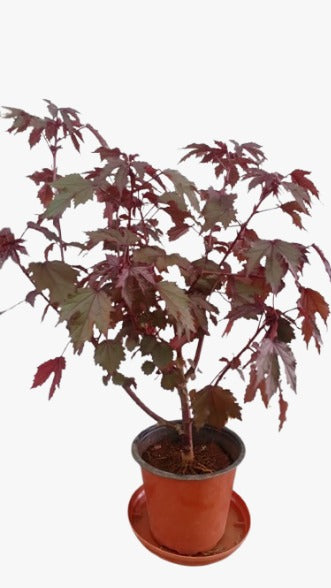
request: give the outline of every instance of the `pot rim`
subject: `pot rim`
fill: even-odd
[[[197,474],[181,475],[161,470],[151,465],[142,458],[139,451],[139,442],[149,433],[162,428],[169,429],[167,425],[157,424],[149,427],[140,432],[135,438],[132,443],[131,449],[133,458],[137,461],[142,468],[158,476],[183,481],[200,481],[209,479],[218,476],[223,475],[236,468],[240,464],[244,457],[246,452],[245,446],[238,434],[226,427],[219,429],[206,424],[202,429],[207,429],[211,431],[215,431],[218,435],[226,436],[236,443],[239,449],[239,453],[236,460],[226,468],[211,473]],[[170,421],[174,424],[180,424],[182,421]]]

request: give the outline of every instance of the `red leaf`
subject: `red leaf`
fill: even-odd
[[[22,239],[16,239],[12,233],[9,228],[5,228],[0,231],[0,268],[10,256],[14,262],[19,263],[19,257],[18,253],[27,254],[25,247],[22,245],[23,241]]]
[[[322,251],[317,245],[313,244],[312,246],[317,252],[322,260],[326,271],[331,281],[331,267],[329,262]]]
[[[177,225],[169,229],[167,233],[169,237],[169,240],[175,240],[182,236],[183,235],[189,230],[190,226],[184,223],[183,224]]]
[[[29,138],[29,143],[31,148],[35,145],[40,141],[43,130],[43,128],[34,128],[31,132]]]
[[[49,400],[53,396],[56,387],[58,387],[60,383],[62,375],[62,371],[66,365],[65,358],[62,356],[60,356],[45,362],[38,367],[31,388],[37,387],[45,383],[48,378],[53,374],[53,379],[50,387],[49,396]]]
[[[38,186],[41,182],[52,182],[53,180],[53,172],[51,169],[47,168],[43,168],[41,171],[37,171],[27,177],[34,181]]]
[[[288,404],[284,399],[281,393],[279,395],[279,423],[280,421],[279,427],[279,431],[281,430],[286,419],[286,414],[288,406]]]
[[[299,204],[295,201],[290,201],[283,204],[282,204],[280,208],[286,213],[291,216],[293,223],[300,228],[303,229],[302,221],[300,215],[300,213],[305,213],[305,212]],[[306,211],[306,214],[308,214],[308,211]]]
[[[329,307],[322,295],[318,292],[309,288],[301,288],[300,291],[301,295],[297,303],[299,312],[299,316],[303,316],[303,321],[301,327],[304,339],[307,345],[312,337],[314,338],[317,349],[320,351],[321,338],[320,333],[315,321],[315,317],[316,313],[320,314],[325,323],[329,314]]]
[[[313,194],[317,197],[319,196],[319,193],[316,187],[310,179],[306,178],[306,175],[309,175],[311,172],[306,171],[297,169],[292,172],[291,175],[292,182],[293,182],[299,185],[303,188],[310,191]]]
[[[47,207],[50,202],[52,201],[53,197],[53,193],[50,185],[46,183],[39,189],[38,193],[38,197],[44,206]]]

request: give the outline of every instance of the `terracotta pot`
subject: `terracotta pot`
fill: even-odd
[[[222,537],[224,533],[230,504],[236,468],[243,458],[245,453],[245,447],[238,435],[226,428],[219,430],[209,426],[203,427],[195,437],[202,441],[213,441],[217,443],[226,451],[234,462],[224,470],[210,474],[194,475],[183,476],[162,471],[150,465],[142,459],[142,455],[149,446],[158,442],[165,437],[176,438],[176,431],[165,426],[155,425],[141,432],[134,440],[132,446],[132,454],[141,467],[146,497],[147,510],[151,532],[157,542],[162,546],[186,555],[192,555],[212,549]]]

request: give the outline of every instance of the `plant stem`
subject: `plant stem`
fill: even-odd
[[[149,416],[160,424],[168,426],[172,428],[176,427],[175,426],[172,422],[165,419],[164,419],[153,411],[146,405],[141,401],[141,400],[135,393],[129,385],[124,385],[123,387],[124,389],[134,402]]]
[[[53,182],[55,182],[57,178],[57,162],[58,140],[58,132],[57,130],[55,137],[54,145],[50,146],[50,148],[52,155],[52,160]],[[64,245],[63,241],[61,228],[60,219],[54,219],[54,225],[58,231],[59,237],[59,241],[61,257],[62,262],[64,262]]]
[[[0,311],[0,315],[4,314],[9,311],[13,309],[19,305],[25,302],[26,302],[25,298],[24,300],[22,300],[18,302],[6,309],[2,311]]]
[[[205,334],[206,333],[202,333],[199,337],[197,346],[195,354],[193,361],[193,365],[189,368],[185,374],[185,380],[187,381],[195,372],[199,362],[203,345]]]
[[[179,394],[181,405],[182,419],[183,437],[184,445],[184,449],[182,453],[182,458],[183,462],[188,463],[192,462],[194,459],[194,449],[193,444],[192,425],[192,421],[190,404],[188,391],[184,386],[179,390]]]

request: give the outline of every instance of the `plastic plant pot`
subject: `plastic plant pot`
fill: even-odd
[[[192,555],[210,550],[218,543],[224,534],[230,505],[236,468],[242,460],[245,454],[244,444],[238,435],[226,428],[219,430],[209,426],[203,427],[195,436],[200,442],[214,441],[228,454],[232,461],[231,465],[220,471],[199,475],[179,475],[160,470],[147,463],[142,457],[147,448],[165,438],[175,438],[177,434],[175,430],[161,425],[155,425],[141,432],[134,440],[132,446],[132,453],[135,460],[140,464],[146,498],[146,505],[151,533],[158,544],[184,555]]]

